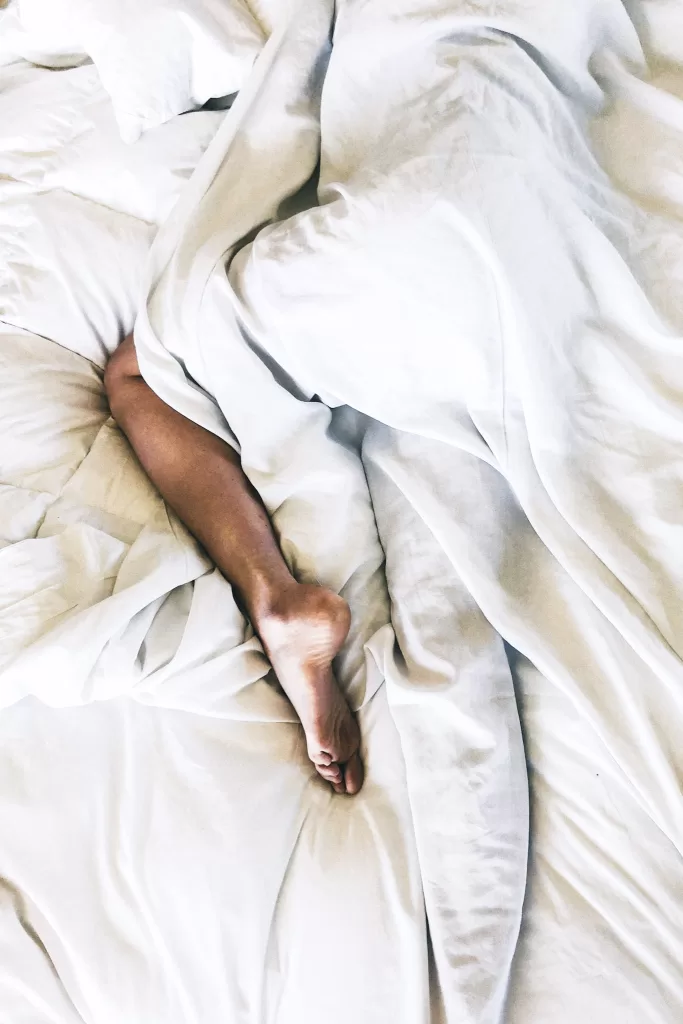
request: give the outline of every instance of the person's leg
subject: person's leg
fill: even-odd
[[[113,417],[130,442],[141,463],[161,494],[199,541],[236,590],[283,687],[300,718],[306,734],[309,755],[322,777],[329,781],[337,792],[356,793],[362,785],[363,771],[359,753],[359,728],[332,674],[331,663],[347,636],[350,620],[348,605],[339,596],[324,588],[295,582],[285,563],[263,504],[242,470],[238,455],[228,444],[167,406],[147,385],[140,374],[133,341],[130,335],[113,355],[105,372],[105,384]]]

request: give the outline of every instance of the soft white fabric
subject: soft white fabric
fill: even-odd
[[[0,190],[0,319],[52,339],[103,366],[107,356],[132,327],[141,299],[143,274],[149,246],[157,228],[167,216],[223,115],[197,111],[149,133],[132,148],[121,141],[107,95],[93,65],[57,72],[16,64],[4,69],[0,105],[0,158],[3,174]]]
[[[368,1020],[428,1023],[430,995],[424,903],[402,757],[378,670],[392,642],[377,538],[340,566],[340,588],[369,605],[359,618],[339,668],[361,712],[368,775],[362,797],[354,804],[334,798],[312,771],[292,709],[275,686],[260,647],[246,628],[229,589],[158,497],[107,414],[98,362],[121,334],[100,320],[82,345],[73,339],[68,318],[72,287],[77,309],[89,298],[73,274],[91,268],[90,288],[114,290],[102,309],[116,321],[124,282],[114,262],[90,263],[91,251],[118,242],[118,263],[137,256],[121,226],[132,222],[150,235],[154,226],[132,217],[126,201],[154,213],[167,182],[181,186],[187,167],[162,140],[172,131],[185,133],[181,153],[199,152],[206,137],[205,115],[191,115],[150,135],[132,151],[128,190],[120,186],[122,152],[112,174],[88,172],[87,163],[105,173],[113,142],[83,81],[92,69],[49,73],[15,66],[6,70],[5,147],[16,173],[0,185],[7,196],[40,194],[54,216],[66,212],[58,238],[65,260],[35,233],[21,269],[10,275],[6,294],[28,304],[2,310],[5,318],[44,324],[63,344],[5,323],[0,330],[0,581],[1,825],[17,842],[4,848],[0,935],[5,971],[0,982],[0,1005],[13,1021],[36,1016],[93,1021],[203,1021],[215,1015],[244,1024],[263,1018],[285,1022]],[[338,493],[352,479],[352,490],[324,529],[328,544],[336,525],[338,550],[355,527],[365,537],[373,521],[358,462],[348,474],[293,478],[291,486]],[[133,691],[139,707],[111,702],[60,714],[19,700],[28,692],[62,708]],[[68,229],[74,203],[94,210],[88,248]],[[41,267],[64,280],[62,290],[20,295]],[[70,159],[63,132],[73,123],[87,143]],[[16,131],[30,86],[37,119]],[[80,191],[98,190],[96,203],[57,187],[65,174]],[[339,950],[331,956],[321,938],[333,918]],[[346,986],[329,1005],[343,954]],[[108,198],[109,239],[98,211]],[[55,85],[72,84],[52,107]]]
[[[110,94],[123,140],[133,143],[142,133],[187,110],[196,109],[212,97],[224,97],[237,91],[246,79],[254,59],[263,44],[264,31],[244,0],[176,0],[172,5],[162,0],[69,0],[16,0],[16,10],[6,13],[4,49],[37,63],[58,66],[79,63],[88,56],[96,64],[103,86]]]
[[[678,901],[681,882],[677,662],[660,637],[680,643],[677,340],[665,336],[654,308],[676,320],[680,236],[665,195],[655,218],[618,199],[585,147],[582,122],[602,100],[587,59],[607,88],[638,87],[633,75],[599,53],[604,43],[638,61],[636,37],[620,5],[468,4],[459,8],[342,4],[329,64],[329,7],[310,5],[289,35],[272,43],[157,243],[148,316],[137,329],[144,369],[164,396],[241,447],[246,467],[273,511],[288,556],[301,572],[342,589],[354,608],[354,633],[338,672],[361,716],[369,770],[367,789],[353,803],[333,798],[311,774],[293,718],[229,592],[149,485],[105,409],[99,371],[81,355],[51,341],[50,316],[60,325],[66,293],[34,292],[30,306],[48,338],[7,325],[0,336],[0,526],[0,697],[4,706],[32,693],[59,711],[25,700],[0,715],[1,1006],[11,1020],[277,1022],[574,1024],[617,1014],[627,1024],[679,1024],[683,1009]],[[130,188],[111,189],[114,231],[152,201],[132,183],[166,179],[164,150],[156,165],[130,167]],[[596,127],[606,159],[640,178],[639,198],[648,198],[647,174],[620,159],[623,92]],[[287,217],[311,199],[289,196],[307,176],[321,149],[318,96],[322,95],[322,209]],[[60,143],[45,120],[25,158],[21,189]],[[71,181],[103,203],[95,135],[87,162],[70,165]],[[527,784],[513,681],[520,699],[532,794],[531,869],[526,893]],[[7,159],[21,160],[10,92],[0,128]],[[389,421],[389,426],[306,400],[317,391],[334,404],[348,399]],[[272,215],[281,220],[229,258],[229,280],[222,271],[223,252]],[[35,233],[17,283],[45,261],[43,236]],[[659,87],[647,117],[664,120],[672,105]],[[16,65],[2,84],[41,74],[43,92],[54,77]],[[640,475],[619,486],[624,451]],[[507,983],[525,895],[524,922],[511,984]],[[175,355],[220,402],[190,385]],[[634,148],[645,119],[636,113],[628,135]],[[486,316],[497,298],[505,332]]]
[[[652,293],[642,247],[648,224],[639,211],[615,193],[587,147],[582,128],[601,97],[590,70],[612,54],[637,63],[638,39],[620,3],[576,6],[462,4],[451,10],[411,0],[399,7],[347,2],[340,10],[322,93],[321,206],[265,228],[243,249],[235,246],[315,169],[318,93],[293,75],[306,62],[300,40],[313,36],[316,14],[307,9],[308,35],[299,26],[264,55],[255,82],[210,150],[174,225],[158,241],[148,310],[136,333],[143,373],[164,399],[228,440],[235,435],[247,470],[288,537],[287,515],[277,489],[283,461],[273,420],[254,419],[253,407],[274,410],[316,394],[331,406],[349,404],[400,433],[381,442],[381,466],[416,511],[491,624],[574,702],[630,784],[633,799],[678,851],[683,843],[679,758],[683,563],[673,555],[678,546],[680,389],[677,327]],[[455,960],[436,948],[448,1012],[455,1019],[495,1020],[503,1009],[506,954],[521,896],[519,774],[493,766],[494,744],[487,748],[492,783],[485,826],[492,873],[467,915],[449,887],[453,872],[427,858],[427,909],[436,934],[486,919],[486,963]],[[378,498],[374,510],[382,537],[392,538],[392,517]],[[510,689],[507,703],[497,698],[499,729],[510,728]],[[311,69],[324,60],[324,31],[308,60]],[[327,553],[306,545],[325,579]],[[421,808],[414,805],[419,848],[423,841]],[[497,916],[485,905],[491,890],[499,895]],[[377,458],[371,433],[365,466]],[[388,667],[389,699],[393,703],[395,674]],[[223,230],[217,232],[212,212],[221,209]],[[441,743],[429,732],[432,759]]]
[[[387,1014],[401,1024],[428,1023],[426,939],[420,882],[398,740],[382,694],[363,719],[372,752],[367,790],[356,805],[335,798],[311,777],[295,726],[239,722],[149,708],[124,700],[56,713],[30,701],[6,711],[0,721],[2,772],[0,776],[0,825],[4,836],[0,864],[0,948],[3,954],[0,1003],[8,1020],[148,1024],[223,1020],[244,1024],[265,1020],[289,1024],[342,1023],[349,1019],[384,1024]],[[329,920],[335,920],[335,951],[328,945]],[[345,967],[344,986],[338,983],[340,957]]]
[[[88,60],[87,55],[83,53],[71,52],[66,40],[62,40],[64,27],[57,27],[57,38],[39,30],[32,35],[28,33],[22,21],[18,3],[14,2],[0,12],[0,66],[27,60],[39,65],[56,68],[77,66]]]

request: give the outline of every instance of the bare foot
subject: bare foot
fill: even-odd
[[[325,588],[306,584],[295,584],[281,593],[265,612],[257,616],[254,623],[277,677],[299,716],[305,732],[309,757],[322,777],[329,782],[337,793],[356,794],[363,784],[363,768],[359,753],[359,728],[334,677],[331,664],[347,636],[350,625],[350,613],[345,600]]]

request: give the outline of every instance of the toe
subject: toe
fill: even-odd
[[[341,768],[337,765],[333,765],[328,768],[322,767],[317,768],[318,773],[324,781],[328,782],[332,788],[334,792],[341,795],[346,793],[346,786]]]
[[[355,752],[346,764],[344,770],[344,774],[345,792],[349,795],[354,795],[358,793],[362,787],[364,779],[364,771],[362,762],[359,753]]]
[[[335,764],[328,766],[316,766],[319,774],[328,781],[333,782],[342,782],[343,778],[342,771],[339,765]]]
[[[326,767],[331,765],[335,759],[331,754],[325,751],[317,751],[313,754],[309,753],[310,758],[317,767],[323,766]]]
[[[340,773],[340,777],[336,780],[330,780],[330,784],[335,794],[342,795],[346,794],[345,782],[343,777]]]

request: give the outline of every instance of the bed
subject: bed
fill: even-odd
[[[195,109],[137,133],[110,96],[98,60],[48,69],[8,51],[0,73],[0,570],[0,1018],[10,1022],[292,1022],[572,1024],[618,1016],[626,1024],[677,1024],[683,1011],[681,927],[680,669],[680,324],[683,54],[676,42],[683,18],[676,0],[623,5],[404,3],[339,5],[332,48],[330,4],[258,11],[266,42],[228,111]],[[311,770],[294,716],[226,583],[150,485],[108,413],[102,382],[105,360],[139,315],[140,365],[165,398],[239,447],[298,575],[333,585],[351,604],[354,625],[338,670],[363,728],[367,781],[357,799],[336,798]],[[483,194],[483,215],[504,226],[493,271],[525,288],[536,272],[554,312],[573,299],[577,266],[593,302],[587,330],[550,346],[506,349],[512,387],[495,380],[499,356],[473,347],[465,366],[443,362],[433,380],[423,369],[440,328],[436,315],[460,273],[474,298],[457,311],[461,336],[495,337],[480,308],[517,322],[503,300],[481,303],[478,238],[462,229]],[[544,210],[563,209],[566,172],[590,213],[565,225],[573,247],[547,243],[558,265],[538,268],[525,189],[534,178],[524,159],[536,144]],[[397,281],[422,305],[401,304],[363,334],[349,317],[370,273],[379,307]],[[419,180],[440,202],[405,213],[403,187],[386,191],[384,160],[397,137],[407,155],[400,182]],[[467,242],[440,265],[394,261],[407,236],[415,253],[438,247],[445,221]],[[444,177],[435,125],[466,141]],[[338,233],[347,211],[376,235]],[[507,435],[502,435],[495,389],[505,392]],[[609,184],[582,142],[589,130]],[[316,207],[307,187],[322,152]],[[179,351],[183,336],[206,339],[201,349]],[[420,331],[419,359],[400,345]],[[319,236],[354,245],[316,250]],[[187,391],[178,358],[196,385]]]

